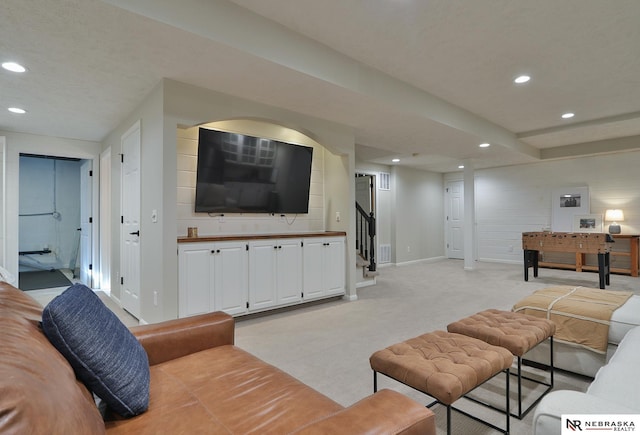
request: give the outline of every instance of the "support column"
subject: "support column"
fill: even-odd
[[[464,219],[464,270],[473,270],[476,266],[476,238],[475,215],[475,198],[474,177],[475,173],[472,161],[464,161],[464,208],[465,212]]]

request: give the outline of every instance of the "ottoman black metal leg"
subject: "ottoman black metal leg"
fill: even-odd
[[[508,435],[510,432],[510,414],[511,416],[510,407],[510,371],[508,368],[506,371],[506,402],[505,406],[506,424],[506,430],[505,434]]]
[[[553,351],[553,336],[549,336],[550,350],[549,362],[550,372],[550,379],[549,383],[541,381],[522,375],[522,357],[518,356],[517,359],[517,373],[516,373],[518,380],[518,414],[513,413],[512,416],[522,420],[530,411],[533,407],[537,405],[544,396],[553,389],[554,383],[554,374]],[[547,387],[533,403],[523,411],[522,406],[522,379],[524,379]]]
[[[607,251],[606,253],[597,253],[598,261],[599,283],[600,289],[604,289],[606,285],[610,285],[610,255]]]
[[[373,390],[375,394],[377,391],[377,372],[375,371],[373,371]]]
[[[524,249],[524,280],[528,282],[529,274],[529,268],[533,266],[533,276],[537,278],[538,277],[539,257],[539,251]]]
[[[451,411],[453,410],[469,418],[506,435],[509,435],[510,431],[510,418],[512,414],[510,411],[510,378],[511,374],[509,369],[502,370],[505,374],[505,408],[503,409],[488,403],[484,402],[472,397],[466,395],[462,397],[478,404],[495,410],[505,415],[506,422],[504,428],[501,428],[470,413],[461,409],[457,408],[451,404],[444,404],[436,399],[432,402],[426,405],[427,408],[431,408],[438,403],[447,407],[447,435],[451,435]],[[494,375],[495,376],[499,375],[499,372]],[[481,384],[475,388],[481,387]]]

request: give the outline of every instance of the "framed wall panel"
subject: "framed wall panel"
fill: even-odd
[[[580,187],[558,188],[553,190],[551,199],[552,203],[552,231],[557,232],[570,232],[574,231],[574,221],[576,215],[586,215],[590,214],[590,206],[589,187]]]

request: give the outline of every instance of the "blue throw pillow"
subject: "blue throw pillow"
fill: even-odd
[[[144,412],[148,408],[150,375],[148,359],[144,349],[133,335],[111,310],[110,311],[92,290],[81,284],[74,284],[44,307],[42,323],[43,331],[50,341],[65,357],[73,368],[77,376],[87,387],[107,404],[109,408],[123,417],[131,417]]]

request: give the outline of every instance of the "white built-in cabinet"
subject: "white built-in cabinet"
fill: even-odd
[[[212,253],[213,261],[213,279],[214,310],[221,310],[233,315],[245,313],[248,309],[246,305],[248,294],[248,278],[246,273],[247,265],[246,244],[235,242],[220,242],[214,245],[215,253]]]
[[[249,241],[249,297],[250,307],[257,309],[263,309],[279,305],[294,303],[302,300],[302,239],[292,238],[294,239],[272,239]]]
[[[219,310],[234,315],[247,313],[248,284],[247,267],[248,263],[247,242],[230,241],[228,242],[217,242],[199,243],[180,245],[179,250],[179,288],[188,290],[179,292],[179,317],[185,317]]]
[[[318,235],[247,238],[239,241],[237,236],[221,237],[178,238],[179,316],[184,317],[215,311],[224,311],[232,315],[239,315],[302,303],[308,301],[345,294],[345,235],[324,236]]]
[[[324,238],[320,237],[318,238],[308,239],[304,241],[303,263],[303,292],[305,300],[315,299],[337,295],[344,294],[345,286],[345,276],[344,272],[345,256],[344,237],[330,237]]]

